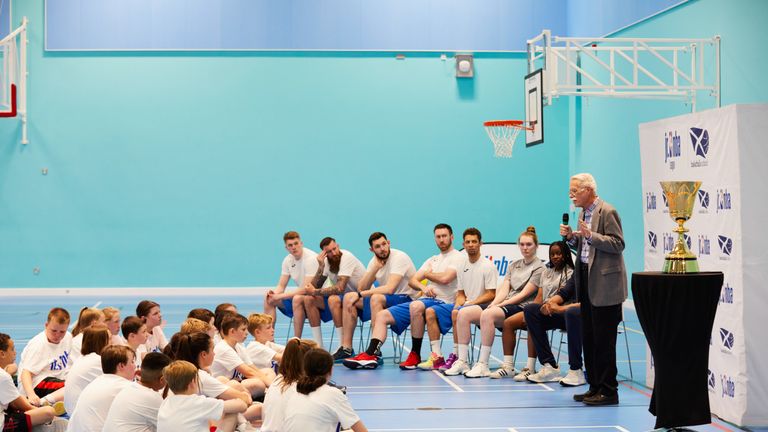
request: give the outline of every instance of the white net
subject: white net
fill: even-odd
[[[485,129],[494,146],[494,156],[498,158],[511,158],[514,144],[519,133],[524,129],[523,122],[519,121],[493,121],[484,123]]]

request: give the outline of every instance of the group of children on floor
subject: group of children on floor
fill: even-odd
[[[338,427],[359,432],[367,430],[351,406],[343,390],[330,381],[334,361],[331,355],[312,341],[293,338],[284,347],[274,343],[273,318],[268,315],[255,313],[245,318],[232,304],[220,304],[214,312],[203,308],[191,310],[179,331],[168,340],[165,335],[160,305],[146,299],[138,304],[135,315],[121,320],[119,310],[112,308],[83,308],[70,334],[70,315],[65,309],[57,307],[50,310],[43,331],[27,342],[17,366],[14,340],[8,335],[0,332],[0,421],[3,432],[36,430],[81,432],[214,431],[336,431]],[[245,347],[244,342],[249,334],[255,339]]]

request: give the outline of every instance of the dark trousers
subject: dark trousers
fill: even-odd
[[[557,365],[552,351],[550,342],[546,332],[553,329],[566,330],[570,370],[580,370],[582,366],[582,338],[580,309],[576,307],[569,308],[562,314],[555,314],[548,316],[541,313],[539,304],[529,304],[524,307],[524,313],[528,335],[532,340],[536,349],[538,359],[542,365],[549,364],[556,367]]]
[[[579,272],[580,281],[579,298],[581,309],[584,358],[586,370],[586,378],[591,390],[598,391],[607,397],[617,394],[618,385],[617,378],[616,351],[617,329],[622,319],[622,304],[600,307],[592,305],[589,300],[588,289],[588,273],[586,265],[582,265],[583,271]]]

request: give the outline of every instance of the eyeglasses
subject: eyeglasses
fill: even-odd
[[[573,188],[569,189],[569,196],[575,195],[584,189],[583,187],[579,188]]]

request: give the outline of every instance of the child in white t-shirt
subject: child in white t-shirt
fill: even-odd
[[[217,344],[214,349],[215,356],[211,368],[211,374],[217,377],[222,376],[229,379],[239,380],[244,387],[254,396],[262,395],[274,378],[274,370],[267,373],[253,366],[245,348],[242,344],[248,334],[247,326],[248,322],[244,316],[238,314],[226,317],[221,326],[222,341]]]
[[[316,348],[308,351],[304,357],[304,376],[300,378],[296,384],[296,391],[286,395],[285,407],[285,416],[282,431],[287,432],[304,432],[309,430],[321,432],[336,432],[340,424],[341,429],[350,429],[355,432],[364,432],[368,430],[354,410],[345,394],[337,388],[327,385],[332,373],[334,362],[333,358],[326,350]]]
[[[143,357],[147,354],[146,347],[148,336],[146,324],[139,318],[135,316],[128,316],[123,321],[121,325],[121,331],[128,347],[134,350],[137,368],[141,367]]]
[[[51,422],[55,415],[55,409],[50,406],[36,408],[29,403],[26,398],[20,395],[13,382],[12,377],[4,370],[8,365],[14,363],[16,356],[14,341],[6,334],[0,332],[0,426],[1,430],[20,431],[27,431],[27,425],[35,426]]]
[[[45,330],[34,337],[28,342],[22,353],[19,365],[19,381],[18,385],[20,394],[27,397],[31,404],[39,406],[43,397],[50,404],[63,400],[64,394],[63,389],[66,377],[70,367],[70,357],[72,336],[68,331],[70,320],[70,315],[65,309],[56,307],[50,310],[45,326]]]
[[[85,307],[80,310],[79,316],[72,331],[72,340],[70,356],[70,363],[74,366],[75,361],[82,356],[81,352],[83,343],[83,332],[88,328],[95,326],[105,326],[105,317],[101,310],[95,308]]]
[[[101,432],[104,426],[107,415],[115,398],[119,392],[133,383],[135,372],[134,352],[128,346],[116,346],[110,345],[101,352],[101,363],[104,374],[99,376],[84,388],[72,413],[71,412],[67,432]]]
[[[162,328],[163,324],[162,316],[159,303],[148,300],[143,300],[137,305],[136,312],[136,316],[142,320],[146,324],[146,328],[148,335],[147,341],[145,342],[146,352],[161,352],[168,342]]]
[[[296,392],[296,383],[304,373],[304,356],[310,349],[318,347],[314,340],[304,340],[293,337],[287,344],[284,352],[283,359],[279,367],[279,374],[267,390],[262,408],[262,432],[275,432],[282,431],[286,408],[286,401],[289,395]]]
[[[254,313],[248,316],[248,331],[254,337],[254,341],[248,344],[247,349],[248,354],[255,367],[262,369],[272,369],[274,364],[279,364],[282,358],[282,353],[285,348],[274,343],[274,327],[272,326],[273,318],[267,314]],[[280,350],[274,349],[273,345]]]
[[[111,337],[109,330],[105,327],[93,327],[86,329],[83,333],[82,356],[72,367],[68,374],[66,384],[64,388],[64,405],[68,413],[73,413],[83,389],[103,373],[101,361],[101,353],[109,344]]]
[[[163,400],[160,390],[164,388],[166,384],[162,374],[163,369],[171,363],[170,357],[162,353],[148,353],[143,360],[140,380],[123,389],[115,398],[105,420],[103,432],[153,432],[157,430],[157,422],[158,412]]]
[[[126,339],[121,334],[121,318],[119,309],[109,306],[102,309],[105,319],[105,323],[112,336],[110,344],[113,345],[126,345],[127,343]]]
[[[211,398],[198,394],[199,388],[198,370],[196,366],[183,360],[178,360],[173,362],[163,370],[163,376],[172,395],[167,396],[160,406],[158,413],[157,431],[209,432],[209,423],[225,416],[225,419],[220,422],[217,429],[223,432],[234,431],[237,424],[237,414],[246,412],[246,403],[239,399],[223,400]]]

